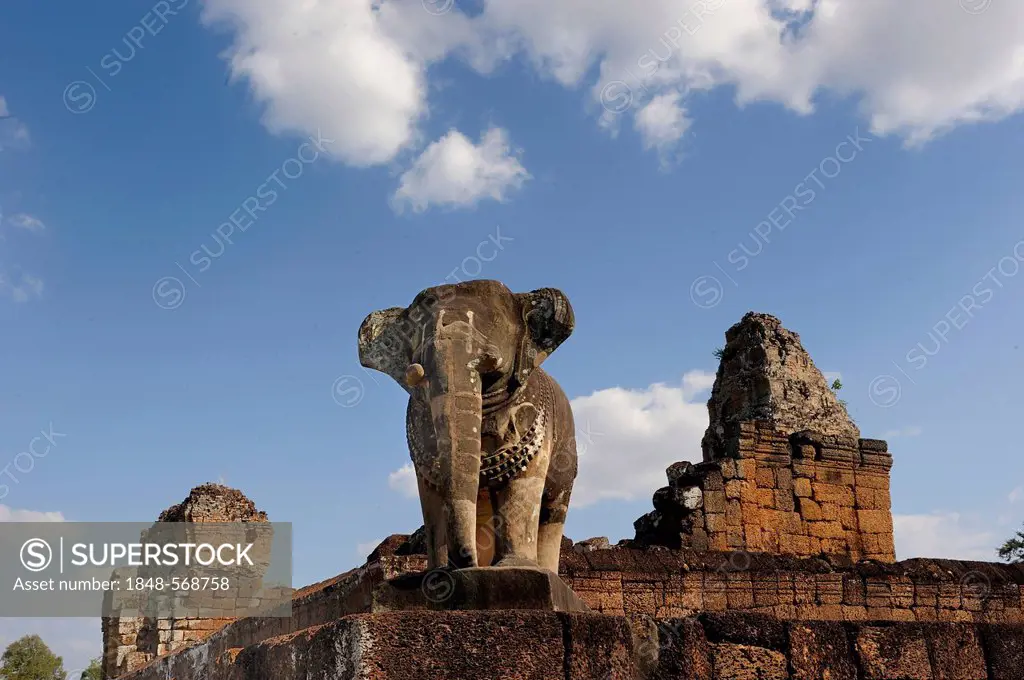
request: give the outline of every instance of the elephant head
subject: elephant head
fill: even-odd
[[[440,491],[444,503],[449,560],[460,566],[475,566],[475,524],[481,462],[482,414],[507,402],[526,385],[532,372],[571,334],[574,326],[574,313],[564,293],[550,287],[516,295],[498,281],[479,280],[427,289],[420,293],[408,308],[395,307],[371,313],[360,326],[358,343],[361,365],[389,374],[415,398],[428,404],[436,442],[437,477],[443,481]]]

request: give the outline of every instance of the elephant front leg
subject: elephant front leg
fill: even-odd
[[[541,506],[549,460],[549,446],[545,445],[540,454],[521,473],[495,492],[496,504],[495,513],[496,545],[495,554],[496,566],[538,566],[538,536]]]
[[[417,480],[427,542],[428,569],[435,569],[446,566],[448,562],[448,553],[445,527],[447,523],[444,500],[440,493],[428,484],[417,474]]]

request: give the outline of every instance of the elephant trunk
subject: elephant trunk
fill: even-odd
[[[444,325],[443,316],[437,326],[425,371],[429,383],[427,390],[437,445],[437,453],[443,479],[447,485],[442,492],[445,504],[446,530],[449,564],[457,568],[478,566],[476,543],[476,513],[481,463],[482,380],[477,367],[479,347],[474,346],[480,340],[470,322],[456,321]]]

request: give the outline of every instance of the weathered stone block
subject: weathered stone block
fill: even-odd
[[[781,490],[777,489],[774,493],[774,507],[780,511],[789,512],[795,511],[795,500],[791,490]]]
[[[932,680],[932,670],[928,647],[921,630],[915,626],[897,627],[864,627],[857,634],[855,645],[865,680]]]
[[[792,680],[857,680],[856,666],[852,657],[845,629],[842,624],[829,622],[809,622],[792,625],[789,630],[789,660],[793,671]]]
[[[758,466],[756,460],[742,459],[737,461],[736,466],[738,478],[751,481],[753,480]]]
[[[808,498],[798,498],[797,510],[801,516],[805,521],[818,521],[824,519],[821,507],[817,502]]]
[[[884,492],[880,492],[880,490],[861,485],[855,486],[855,500],[857,509],[883,509],[880,502],[876,499],[884,498]]]
[[[657,626],[658,632],[657,667],[656,672],[652,674],[651,678],[684,678],[695,680],[713,680],[710,652],[710,648],[702,626],[694,619],[660,621]]]
[[[990,680],[1020,680],[1024,671],[1024,628],[1015,626],[997,625],[982,625],[980,631],[985,655],[991,672]]]
[[[424,573],[413,573],[381,584],[374,590],[372,598],[372,612],[386,612],[429,609],[434,610],[539,610],[569,612],[587,612],[589,608],[558,575],[540,568],[522,567],[485,567],[453,570],[435,570]]]
[[[787,660],[783,654],[775,651],[757,647],[724,643],[711,645],[711,651],[714,680],[788,680]]]
[[[822,519],[827,521],[838,522],[840,521],[840,506],[834,503],[822,502],[820,504]]]
[[[725,482],[725,494],[727,499],[738,500],[744,497],[747,486],[743,480],[732,479]]]
[[[848,542],[842,538],[821,538],[821,552],[834,555],[843,554],[848,552]],[[841,528],[840,525],[834,525]]]
[[[705,517],[705,525],[708,532],[721,532],[725,530],[726,526],[726,515],[723,513],[708,513]]]
[[[767,466],[763,466],[756,470],[755,479],[759,488],[775,488],[776,484],[776,480],[773,468]]]
[[[724,513],[726,510],[726,497],[724,492],[705,492],[703,499],[704,511],[707,513]]]
[[[719,471],[711,471],[706,474],[703,481],[703,488],[707,494],[707,492],[717,491],[722,492],[724,491],[724,481],[722,473]]]
[[[666,478],[671,486],[678,486],[681,484],[691,484],[698,480],[700,476],[692,462],[686,461],[681,461],[672,464],[666,470]]]
[[[816,501],[836,503],[843,505],[854,506],[855,502],[853,487],[837,485],[820,482],[816,482],[813,486],[813,496]]]
[[[771,489],[758,488],[753,495],[753,499],[760,507],[773,509],[776,508],[775,499],[776,499],[775,490]]]
[[[728,609],[733,610],[750,610],[755,606],[754,591],[754,586],[752,580],[748,577],[741,579],[735,579],[730,578],[727,582],[727,599]]]
[[[868,472],[861,470],[856,473],[855,478],[855,486],[858,487],[870,488],[878,490],[882,490],[888,494],[890,487],[890,479],[888,475],[884,474],[877,474],[873,472]]]
[[[852,467],[848,468],[840,468],[833,465],[825,465],[823,464],[818,466],[815,472],[815,476],[818,482],[834,485],[854,487],[855,475]]]
[[[865,451],[885,453],[889,450],[887,444],[886,440],[861,438],[858,441],[858,447],[862,452]]]
[[[863,606],[855,606],[841,605],[841,616],[839,620],[850,621],[866,621],[868,618],[867,608]]]
[[[698,617],[710,642],[719,643],[723,642],[768,648],[778,651],[785,651],[787,636],[785,623],[773,617],[752,614],[732,613],[708,613]],[[755,583],[755,587],[767,587],[762,583]],[[772,583],[772,588],[777,590],[777,583]]]
[[[865,533],[882,534],[891,534],[893,530],[892,518],[889,512],[882,510],[857,510],[858,523],[861,531]]]
[[[574,615],[534,612],[403,612],[353,617],[246,648],[227,668],[203,656],[181,657],[162,670],[138,679],[174,677],[178,680],[296,680],[309,677],[329,677],[344,680],[367,677],[383,680],[450,680],[454,678],[487,677],[550,680],[636,677],[633,655],[634,641],[623,619],[598,615]]]
[[[627,611],[650,612],[656,612],[658,607],[664,604],[664,593],[662,589],[653,587],[649,582],[623,582],[623,597],[624,607]]]
[[[812,484],[809,479],[800,477],[793,480],[793,488],[796,496],[804,498],[810,498],[813,492],[812,488]]]
[[[793,489],[793,482],[794,482],[792,469],[789,467],[775,467],[776,487],[781,490],[791,492]]]
[[[695,529],[690,536],[690,547],[696,551],[705,552],[710,550],[710,542],[707,529]],[[724,515],[714,515],[721,519]]]
[[[838,511],[839,520],[843,527],[848,531],[853,532],[856,537],[859,532],[857,532],[858,526],[858,518],[855,509],[847,507],[840,507]]]
[[[806,555],[808,552],[808,537],[796,534],[781,534],[779,537],[779,549],[783,554],[800,555]]]
[[[973,626],[965,625],[953,625],[951,626],[929,626],[925,628],[925,634],[933,664],[935,680],[985,680],[988,676],[985,660],[983,655],[980,641]]]
[[[564,673],[567,678],[582,680],[593,678],[629,678],[635,674],[638,651],[637,646],[645,641],[635,637],[625,618],[572,613],[562,616],[565,653]]]
[[[726,537],[727,544],[729,549],[743,549],[746,547],[744,539],[744,533],[742,525],[740,526],[727,526]]]
[[[845,534],[841,524],[837,522],[822,521],[812,522],[808,525],[809,535],[821,539],[843,539]]]

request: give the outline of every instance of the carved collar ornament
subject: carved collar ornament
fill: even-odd
[[[525,393],[521,388],[512,395],[513,404],[508,410],[508,419],[500,423],[497,410],[493,409],[483,417],[481,436],[490,435],[502,443],[493,453],[484,453],[481,459],[480,483],[488,487],[500,486],[521,473],[538,454],[549,436],[552,396],[546,382],[536,395],[535,402],[525,401]],[[424,430],[431,439],[433,435],[430,428],[420,429],[416,423],[430,422],[431,416],[428,403],[420,399],[412,398],[409,403],[407,418],[407,438],[414,467],[424,481],[435,488],[441,488],[444,477],[444,468],[438,454],[432,454],[437,448],[432,441],[428,447],[419,440]]]

